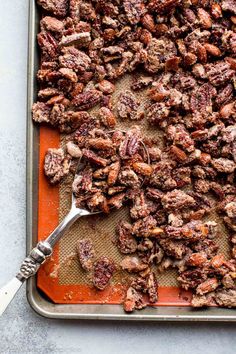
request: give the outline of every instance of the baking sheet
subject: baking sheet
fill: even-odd
[[[27,179],[27,251],[35,244],[37,239],[45,238],[53,229],[57,225],[59,214],[57,209],[51,202],[59,203],[59,192],[55,189],[45,185],[47,193],[48,199],[40,199],[40,193],[38,193],[38,181],[43,177],[38,168],[39,164],[39,130],[31,121],[31,107],[36,95],[37,86],[35,76],[38,66],[38,54],[35,43],[36,34],[38,29],[39,16],[34,1],[29,1],[29,55],[28,96],[28,136],[27,159],[28,170]],[[47,317],[66,318],[90,318],[115,319],[170,320],[215,320],[236,321],[235,310],[214,308],[206,310],[193,310],[188,307],[178,306],[149,307],[141,312],[137,312],[128,315],[124,313],[121,305],[77,304],[70,304],[70,299],[73,294],[67,292],[64,301],[67,305],[54,303],[43,294],[37,288],[35,279],[31,279],[27,285],[27,289],[28,299],[33,308],[39,313]],[[59,137],[55,131],[49,128],[42,128],[40,134],[48,134],[47,129],[51,130],[50,135],[51,141],[47,140],[47,144],[52,147]],[[61,258],[58,246],[54,256],[54,261],[58,261]],[[37,234],[37,226],[40,222],[44,222],[45,228],[40,228]],[[55,214],[53,218],[46,211],[49,207]],[[51,280],[49,283],[52,288],[55,284],[58,277]],[[170,293],[167,286],[167,294],[160,292],[160,299]],[[76,285],[58,284],[63,287],[69,286],[71,290]],[[50,266],[47,263],[45,274],[51,273],[51,269],[46,269]],[[61,260],[68,256],[62,254]],[[44,280],[41,285],[41,288],[45,287]],[[41,144],[40,149],[47,148]],[[120,302],[116,299],[115,303]]]

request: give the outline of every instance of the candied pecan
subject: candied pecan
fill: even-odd
[[[102,48],[101,51],[103,55],[104,59],[104,62],[107,63],[121,58],[124,51],[125,50],[121,47],[116,45],[117,46],[111,46]]]
[[[140,241],[137,247],[137,250],[143,252],[145,252],[151,250],[153,248],[154,244],[150,239],[145,239],[147,238],[143,239],[142,238],[141,243]]]
[[[40,25],[43,31],[44,30],[59,33],[63,32],[64,26],[63,22],[53,17],[49,16],[45,16],[45,18],[44,16],[40,22]]]
[[[93,107],[98,104],[101,100],[102,93],[100,91],[96,90],[87,90],[89,91],[84,91],[84,92],[75,96],[71,102],[71,104],[80,110],[86,110]]]
[[[73,47],[67,47],[63,49],[64,55],[59,56],[59,62],[61,66],[62,67],[71,69],[80,73],[83,73],[90,68],[91,60],[88,55],[87,55],[83,52]]]
[[[222,54],[220,49],[216,46],[212,44],[206,43],[204,46],[207,52],[208,53],[213,56],[216,57],[222,56],[220,55]]]
[[[48,105],[53,105],[60,104],[60,103],[64,106],[68,105],[67,104],[67,101],[62,93],[61,95],[57,95],[53,97],[50,98],[47,102]]]
[[[70,16],[73,20],[77,21],[79,20],[80,12],[80,7],[81,1],[79,0],[70,0],[69,3],[69,12]]]
[[[173,42],[165,37],[158,38],[160,39],[153,38],[148,45],[146,49],[147,51],[147,60],[145,63],[145,68],[149,73],[153,74],[159,71],[159,70],[164,62],[174,56],[176,56],[177,52],[174,42]]]
[[[142,42],[146,47],[149,44],[152,38],[152,36],[150,32],[146,29],[142,29],[142,30],[139,40],[140,38],[140,42]],[[145,54],[146,56],[146,53]]]
[[[149,164],[141,162],[134,162],[132,166],[135,172],[136,172],[142,175],[146,176],[150,176],[152,173],[152,168]]]
[[[194,294],[191,301],[191,306],[193,306],[195,308],[207,307],[210,306],[211,302],[211,298],[209,296],[205,295],[196,295]]]
[[[61,68],[60,70],[59,68],[59,73],[65,78],[74,83],[76,83],[78,80],[78,78],[75,72],[71,69],[65,68]]]
[[[79,259],[81,265],[84,270],[88,271],[92,270],[94,255],[95,257],[95,252],[91,240],[87,239],[82,239],[77,242],[77,247],[76,245],[77,252]]]
[[[160,202],[162,197],[163,197],[163,192],[157,189],[153,188],[147,188],[146,193],[147,197],[157,202]]]
[[[235,102],[232,102],[227,104],[222,107],[221,107],[220,111],[220,115],[223,119],[227,119],[234,115],[235,111]]]
[[[140,186],[140,180],[138,176],[132,169],[128,167],[125,167],[121,169],[118,176],[119,183],[123,185],[128,187],[132,187],[135,188]]]
[[[191,96],[190,105],[192,112],[200,112],[203,114],[212,113],[212,99],[216,94],[216,92],[212,85],[206,84],[204,84],[198,88]]]
[[[80,174],[74,180],[72,186],[72,190],[75,195],[75,196],[79,196],[81,192],[88,192],[92,190],[92,170],[89,168],[87,168],[80,172]]]
[[[180,162],[183,162],[187,160],[187,156],[185,152],[176,146],[172,145],[170,148],[170,151],[176,160]]]
[[[91,41],[91,37],[90,32],[79,32],[81,33],[76,33],[62,37],[61,41],[59,42],[59,46],[63,47],[66,46],[70,46],[75,45],[75,46],[80,48],[83,47],[88,47],[88,46]]]
[[[195,77],[203,79],[206,78],[206,71],[204,66],[203,65],[198,63],[199,64],[195,64],[193,67],[192,72]]]
[[[185,208],[193,207],[196,203],[195,199],[183,191],[175,189],[175,190],[166,193],[161,200],[163,207],[167,210],[179,210]]]
[[[151,236],[151,231],[156,227],[157,223],[153,216],[148,216],[143,219],[141,219],[135,222],[132,226],[132,234],[133,234],[138,237],[147,237]]]
[[[87,144],[88,142],[89,147],[96,150],[110,150],[113,146],[112,140],[103,138],[97,137],[99,138],[92,138],[88,139]]]
[[[172,11],[180,2],[180,0],[151,0],[148,5],[148,10],[150,10],[152,12],[156,12],[159,14],[168,13]]]
[[[116,207],[114,208],[118,209],[122,207],[124,202],[125,202],[126,197],[126,193],[118,193],[108,200],[108,205],[111,207]]]
[[[218,254],[216,255],[212,258],[212,259],[210,263],[213,268],[220,268],[225,262],[225,258],[223,254]]]
[[[183,225],[183,220],[180,214],[174,213],[170,213],[168,216],[168,224],[174,227],[178,227]]]
[[[203,252],[198,252],[200,253],[195,253],[191,254],[187,261],[187,264],[191,266],[198,267],[204,266],[207,260],[207,257],[205,253]]]
[[[184,63],[186,66],[190,66],[194,65],[197,61],[197,56],[193,53],[189,52],[185,54],[184,57]]]
[[[173,189],[177,187],[177,183],[172,177],[172,171],[175,165],[172,161],[167,160],[163,160],[155,164],[150,180],[150,185],[153,186],[157,187],[163,190],[168,190]]]
[[[41,32],[37,35],[38,43],[41,48],[43,55],[45,55],[52,59],[56,57],[58,52],[58,46],[57,42],[53,36],[48,32],[45,31]]]
[[[199,20],[201,25],[204,29],[208,29],[211,28],[212,24],[211,16],[210,15],[207,11],[202,8],[198,8],[197,12]]]
[[[236,307],[236,290],[234,289],[220,289],[215,293],[214,298],[216,302],[219,306],[225,307],[232,308]]]
[[[143,2],[141,1],[143,0],[124,0],[123,4],[125,13],[129,22],[133,25],[137,24],[140,20],[140,19],[143,14],[145,10],[145,7]]]
[[[109,208],[107,200],[104,194],[99,191],[94,193],[93,193],[91,197],[87,199],[87,205],[90,211],[91,209],[92,213],[94,211],[102,211],[105,213],[109,213]]]
[[[209,191],[211,186],[210,185],[209,181],[208,181],[204,179],[199,179],[194,182],[194,189],[196,192],[205,194],[206,193]]]
[[[166,60],[165,65],[165,70],[168,71],[178,71],[180,62],[180,58],[176,56],[174,56]]]
[[[200,45],[202,44],[198,43],[196,49],[196,53],[198,58],[201,63],[206,64],[207,62],[207,51],[205,47],[206,46]]]
[[[223,286],[227,289],[235,289],[236,284],[235,281],[235,273],[230,273],[226,274],[222,279],[222,282]]]
[[[32,117],[34,121],[40,123],[44,122],[48,123],[50,120],[50,115],[51,107],[46,104],[42,102],[36,102],[38,103],[34,103],[32,107]]]
[[[96,18],[96,13],[94,8],[91,3],[83,1],[81,2],[80,3],[80,18],[84,20],[95,20]]]
[[[144,270],[148,267],[148,265],[143,263],[142,262],[138,257],[134,256],[127,256],[122,260],[120,264],[122,269],[125,270],[129,271],[127,272],[132,272],[136,273],[140,272]]]
[[[215,64],[209,64],[208,68],[207,69],[207,76],[211,84],[215,86],[220,86],[229,83],[230,79],[232,78],[234,74],[234,70],[231,70],[230,68],[230,64],[222,61]]]
[[[186,290],[195,288],[200,284],[207,279],[207,276],[202,268],[200,269],[187,270],[182,272],[181,272],[179,277],[177,279],[180,283],[182,288]]]
[[[230,202],[226,204],[224,209],[225,209],[226,212],[228,217],[231,218],[235,218],[236,216],[236,202],[232,201],[233,202]]]
[[[147,29],[147,30],[151,32],[155,32],[156,28],[155,26],[155,22],[153,16],[147,13],[142,17],[141,22],[143,27]]]
[[[229,159],[223,158],[219,158],[217,159],[212,159],[211,162],[212,166],[219,172],[230,173],[234,172],[236,166],[235,162]]]
[[[207,224],[203,224],[202,222],[198,221],[192,221],[188,223],[181,227],[166,226],[165,230],[166,236],[171,239],[180,239],[187,240],[191,242],[204,239],[208,236],[209,232],[209,228]]]
[[[149,150],[148,151],[149,157],[151,161],[151,162],[155,162],[160,160],[161,158],[161,150],[157,147],[151,147],[147,149]]]
[[[85,122],[88,122],[91,118],[89,114],[85,111],[73,112],[75,111],[66,111],[61,115],[59,120],[58,122],[59,126],[59,130],[62,132],[69,133],[74,131]],[[57,110],[54,112],[57,117],[53,118],[52,115],[55,108],[55,106],[54,106],[51,113],[50,117],[50,121],[58,119],[58,113]]]
[[[159,84],[154,84],[152,88],[148,91],[148,95],[152,101],[158,102],[162,101],[167,98],[170,94],[170,91],[167,91],[161,83],[157,83]]]
[[[137,120],[141,118],[139,112],[138,114],[139,102],[135,96],[131,91],[126,90],[120,94],[117,104],[117,110],[118,114],[122,119],[129,118],[132,120]]]
[[[97,170],[96,169],[93,173],[93,177],[97,179],[105,179],[107,176],[109,171],[109,167],[107,165],[105,168],[101,168]]]
[[[103,256],[98,259],[94,265],[94,270],[93,283],[96,288],[100,290],[104,290],[107,286],[115,270],[114,262],[110,259],[104,256]]]
[[[130,209],[130,214],[132,218],[136,220],[140,218],[143,218],[149,215],[151,212],[150,206],[148,204],[144,194],[143,190],[133,189],[132,192],[133,192],[131,198],[133,202],[133,206]]]
[[[110,81],[106,80],[104,80],[100,81],[97,85],[98,89],[104,93],[105,94],[111,94],[115,91],[115,87]]]
[[[218,3],[213,3],[211,7],[211,13],[215,20],[216,19],[220,19],[218,18],[222,17],[222,12],[221,5]]]
[[[147,111],[147,119],[151,124],[158,125],[169,116],[170,112],[170,110],[165,103],[160,102],[150,105]]]
[[[122,159],[126,159],[131,157],[135,155],[138,151],[140,147],[140,142],[141,134],[140,129],[136,126],[134,126],[134,127],[127,131],[124,140],[122,139],[124,141],[119,142],[119,154]]]
[[[110,196],[111,196],[117,193],[123,192],[125,189],[125,187],[123,186],[115,186],[108,188],[107,194]]]
[[[105,126],[109,128],[113,128],[116,124],[116,119],[114,115],[110,109],[106,107],[101,107],[99,111],[99,116],[102,122]]]
[[[134,81],[131,86],[131,89],[135,91],[137,91],[143,89],[148,86],[152,83],[153,79],[150,77],[149,77],[142,76],[138,78],[134,80]]]
[[[232,84],[229,84],[227,85],[218,91],[217,96],[215,101],[219,106],[222,105],[229,103],[233,98],[233,88]]]
[[[202,283],[199,284],[196,289],[196,293],[200,295],[201,295],[214,291],[219,285],[219,283],[217,279],[215,278],[211,278],[209,279],[208,279]]]
[[[173,141],[174,144],[180,146],[185,150],[188,152],[193,152],[195,149],[194,145],[194,141],[191,137],[189,133],[185,128],[183,125],[178,124],[176,125],[169,125],[166,134],[167,139]]]
[[[163,239],[159,241],[159,242],[161,246],[167,255],[173,257],[177,259],[181,259],[183,258],[187,251],[187,247],[180,242],[178,241],[174,241],[166,239]]]
[[[47,150],[45,157],[44,164],[44,170],[45,174],[49,179],[50,183],[54,184],[60,182],[62,178],[68,174],[69,173],[70,161],[65,155],[63,150],[61,148],[57,149],[52,148]]]
[[[107,164],[107,160],[103,158],[102,158],[96,154],[92,151],[87,149],[83,149],[83,156],[89,160],[90,162],[95,164],[96,165],[97,165],[105,167]]]
[[[127,291],[125,299],[123,304],[124,310],[124,311],[128,312],[132,312],[136,309],[141,309],[146,307],[147,305],[147,304],[144,299],[142,294],[134,289],[133,287],[129,287]]]
[[[78,158],[80,158],[82,156],[82,152],[80,148],[76,144],[71,141],[69,141],[66,145],[67,151],[71,157]]]
[[[67,13],[68,5],[68,0],[37,0],[37,3],[45,10],[51,13],[56,16],[61,17],[65,17]]]
[[[221,4],[222,10],[231,12],[236,15],[236,8],[235,1],[233,0],[223,0]]]
[[[192,244],[191,247],[194,251],[199,252],[204,252],[206,253],[208,258],[212,258],[217,252],[219,247],[214,240],[206,239],[202,240],[202,241],[195,244]]]
[[[147,291],[149,298],[150,303],[156,303],[158,299],[158,283],[155,275],[152,271],[148,276],[146,280],[147,284]]]
[[[38,93],[38,97],[43,100],[48,98],[53,97],[57,95],[60,95],[61,93],[58,89],[50,87],[43,89],[41,89]]]
[[[137,242],[134,238],[131,233],[132,228],[131,224],[130,224],[126,222],[122,222],[117,226],[118,242],[118,247],[121,253],[128,254],[133,253],[136,251],[137,247]]]
[[[120,170],[120,163],[121,162],[117,161],[115,162],[109,166],[109,170],[108,175],[107,182],[109,186],[113,186],[116,182],[117,181]]]

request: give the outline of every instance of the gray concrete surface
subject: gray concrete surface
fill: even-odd
[[[15,353],[19,354],[44,353],[63,353],[104,354],[108,353],[117,354],[145,354],[154,353],[179,354],[200,353],[231,354],[235,353],[235,332],[236,324],[198,324],[162,323],[136,323],[69,321],[58,321],[41,318],[34,313],[26,302],[25,289],[22,289],[11,306],[0,320],[0,354]],[[0,0],[0,54],[0,144],[1,148],[0,157],[0,267],[0,286],[12,277],[24,255],[25,247],[25,124],[26,86],[27,38],[27,22],[28,0]]]

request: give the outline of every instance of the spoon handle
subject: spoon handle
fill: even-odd
[[[15,277],[4,286],[0,289],[0,316],[4,313],[6,309],[22,285],[24,283]]]
[[[14,278],[8,283],[0,289],[0,316],[3,314],[7,307],[13,299],[15,295],[20,288],[24,281],[30,277],[36,274],[40,267],[46,260],[46,259],[52,255],[54,246],[60,239],[66,231],[80,216],[84,215],[88,215],[89,213],[73,206],[72,206],[71,210],[53,232],[49,235],[47,239],[38,243],[35,248],[33,248],[28,256],[24,260],[21,265],[20,269],[15,278]]]

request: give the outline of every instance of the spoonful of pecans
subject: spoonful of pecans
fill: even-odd
[[[142,187],[146,180],[152,173],[148,151],[142,139],[140,129],[135,126],[126,132],[121,130],[117,130],[107,133],[99,129],[94,129],[93,133],[91,137],[86,137],[86,143],[84,148],[79,152],[78,145],[69,145],[68,150],[75,159],[77,165],[74,179],[72,185],[72,200],[71,209],[64,219],[52,233],[43,241],[39,242],[36,246],[24,260],[17,275],[7,284],[0,291],[0,314],[1,316],[25,280],[36,274],[40,267],[53,252],[53,247],[63,236],[70,227],[79,217],[103,213],[108,214],[111,209],[119,209],[127,202],[133,198],[133,190]],[[70,158],[62,158],[63,149],[49,149],[45,157],[45,173],[51,183],[58,182],[64,174],[64,172],[68,167]]]

